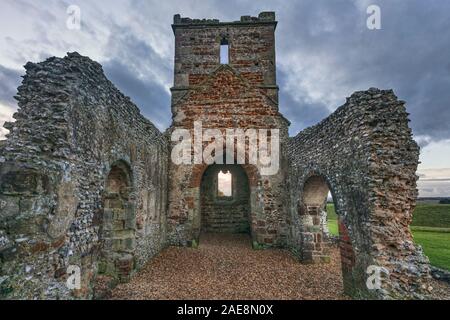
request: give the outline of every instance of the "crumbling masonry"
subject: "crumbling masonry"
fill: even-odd
[[[428,260],[413,242],[409,228],[416,199],[416,173],[419,151],[412,137],[404,104],[389,90],[372,89],[355,93],[335,112],[316,126],[306,129],[293,138],[288,136],[289,121],[279,113],[275,55],[275,14],[263,11],[257,18],[246,16],[234,23],[174,17],[175,51],[175,71],[172,92],[173,125],[164,134],[140,114],[139,109],[106,78],[100,65],[76,53],[69,53],[65,58],[51,58],[41,63],[27,63],[25,76],[16,96],[20,109],[14,116],[15,122],[4,124],[11,132],[0,147],[0,297],[8,299],[63,299],[100,297],[106,288],[127,279],[167,245],[197,246],[201,232],[249,232],[256,250],[271,247],[289,248],[303,263],[326,263],[328,245],[322,233],[322,214],[329,190],[331,191],[339,218],[340,245],[345,292],[356,298],[421,298],[426,294],[429,272]],[[176,164],[171,161],[171,132],[180,128],[194,131],[194,121],[201,121],[204,128],[280,129],[280,170],[274,175],[263,175],[258,165]],[[217,196],[217,173],[230,170],[233,177],[233,194],[227,198]],[[366,284],[368,266],[383,267],[381,288],[370,289]],[[81,267],[81,288],[73,290],[66,286],[68,266]],[[230,47],[228,64],[220,64],[219,49],[221,44]]]

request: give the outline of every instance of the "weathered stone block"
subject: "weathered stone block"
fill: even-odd
[[[0,220],[7,218],[10,218],[18,215],[20,209],[19,204],[20,198],[16,196],[4,196],[0,195]]]

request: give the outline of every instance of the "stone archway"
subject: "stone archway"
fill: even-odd
[[[188,188],[182,191],[183,196],[180,200],[185,201],[187,210],[186,228],[179,228],[176,232],[177,237],[182,236],[188,239],[183,245],[191,245],[194,240],[198,243],[200,234],[202,227],[201,202],[201,186],[204,175],[208,168],[220,164],[214,164],[210,166],[205,164],[197,164],[188,169],[189,178],[188,183]],[[253,241],[257,240],[258,234],[262,234],[261,238],[265,235],[264,228],[261,224],[260,218],[263,209],[260,204],[261,195],[261,177],[258,168],[254,165],[244,164],[242,165],[232,164],[226,166],[233,166],[241,168],[244,171],[247,178],[249,191],[249,211],[250,231]]]
[[[134,268],[135,232],[136,227],[135,214],[135,207],[132,195],[132,184],[131,171],[128,165],[124,161],[120,161],[112,165],[106,180],[105,189],[103,199],[103,215],[100,229],[101,251],[99,265],[99,273],[123,280],[128,279]]]
[[[298,212],[300,216],[302,227],[302,261],[308,263],[329,262],[328,244],[324,235],[324,225],[326,222],[326,206],[329,193],[331,193],[336,213],[338,217],[339,245],[344,286],[345,292],[351,292],[353,289],[353,278],[352,274],[355,263],[355,253],[353,247],[352,240],[346,223],[336,199],[334,192],[328,181],[323,175],[317,174],[311,174],[305,181],[303,186],[302,195],[300,200]]]
[[[205,171],[202,178],[200,191],[201,195],[201,208],[200,212],[201,216],[201,231],[209,233],[250,233],[251,229],[250,216],[250,190],[248,178],[244,169],[239,165],[222,165],[216,164],[208,167]],[[221,184],[221,179],[223,179],[224,183],[228,190],[224,191],[220,190]]]

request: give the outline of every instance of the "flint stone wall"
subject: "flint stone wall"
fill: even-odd
[[[411,222],[417,194],[416,183],[416,171],[418,162],[419,148],[412,138],[404,102],[397,99],[392,90],[368,89],[370,90],[354,93],[342,107],[318,124],[303,131],[291,139],[288,145],[288,157],[290,161],[288,186],[291,200],[289,221],[291,226],[289,245],[302,259],[313,261],[317,258],[326,257],[326,246],[314,235],[319,231],[306,213],[301,214],[303,203],[303,189],[306,181],[313,176],[323,177],[332,193],[339,220],[340,241],[345,291],[355,297],[376,298],[417,298],[428,289],[429,270],[428,259],[424,256],[420,247],[415,245],[408,226]],[[383,282],[380,290],[368,290],[366,285],[367,269],[371,265],[382,267],[390,273]]]
[[[129,275],[139,268],[165,245],[166,221],[168,151],[166,140],[153,124],[141,115],[138,108],[106,78],[100,65],[73,52],[64,58],[51,58],[39,64],[28,63],[25,67],[27,72],[16,96],[20,109],[14,116],[16,122],[4,124],[10,133],[0,149],[0,296],[4,298],[42,299],[82,297],[92,297],[99,255],[104,250],[101,232],[103,221],[103,198],[106,179],[111,167],[119,161],[129,166],[132,184],[129,192],[134,214],[128,217],[126,223],[134,228],[135,242],[129,245],[133,250],[132,259],[127,262]],[[67,270],[69,265],[81,266],[82,284],[81,290],[70,291],[66,286]]]

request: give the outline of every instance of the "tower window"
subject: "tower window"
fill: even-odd
[[[228,170],[225,174],[222,170],[218,174],[218,176],[217,193],[219,197],[231,197],[232,195],[232,175]]]
[[[220,64],[228,64],[229,62],[229,45],[228,40],[224,38],[225,39],[222,39],[220,47]]]

